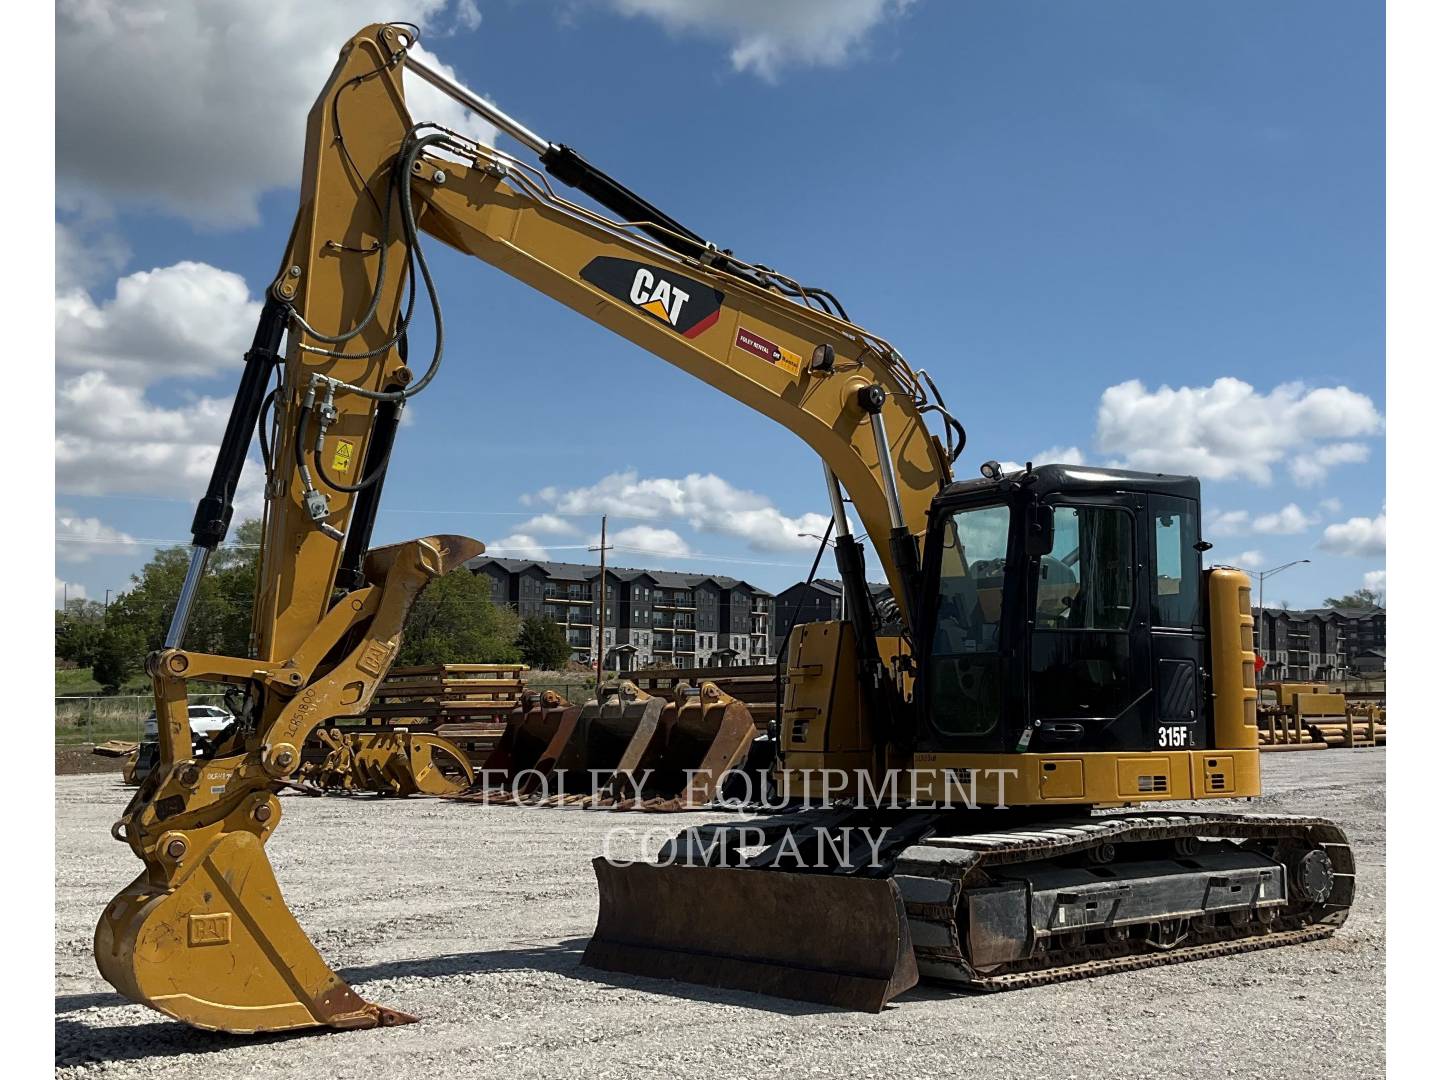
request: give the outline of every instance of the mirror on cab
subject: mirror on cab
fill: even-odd
[[[1055,525],[1053,507],[1043,503],[1031,504],[1026,520],[1025,543],[1025,553],[1029,556],[1046,556],[1053,550]]]

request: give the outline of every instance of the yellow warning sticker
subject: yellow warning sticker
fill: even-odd
[[[350,441],[341,440],[337,442],[333,459],[333,468],[335,472],[349,472],[355,445]]]

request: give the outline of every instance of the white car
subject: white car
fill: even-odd
[[[192,704],[188,706],[189,720],[192,733],[192,751],[197,755],[204,752],[208,739],[236,719],[231,712],[221,706]],[[158,761],[158,720],[153,712],[144,722],[143,736],[135,769],[133,782],[141,784]]]
[[[222,706],[198,704],[190,704],[188,708],[192,737],[205,739],[221,730],[234,720],[234,716]],[[144,722],[143,741],[153,742],[158,740],[158,721],[154,712]]]

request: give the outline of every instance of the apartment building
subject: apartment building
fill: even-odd
[[[1297,681],[1337,679],[1383,666],[1385,639],[1385,613],[1382,609],[1324,608],[1298,611],[1278,609],[1253,610],[1256,621],[1256,647],[1266,662],[1265,677]]]
[[[840,581],[832,579],[816,579],[808,583],[799,582],[775,595],[774,602],[773,638],[770,652],[775,653],[792,621],[797,625],[808,622],[838,620],[845,617],[844,591]],[[873,582],[868,584],[872,599],[878,608],[885,609],[892,595],[888,585]],[[893,626],[881,625],[881,633],[894,630]]]
[[[594,565],[481,556],[468,562],[467,568],[489,580],[492,601],[512,607],[524,618],[547,617],[563,627],[575,661],[591,665],[603,654],[605,670],[620,672],[655,666],[704,667],[769,663],[774,596],[750,583],[723,575],[693,574],[607,566],[604,585],[604,642],[599,641],[600,569]]]

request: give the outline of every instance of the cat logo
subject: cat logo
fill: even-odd
[[[609,295],[646,313],[687,338],[694,338],[713,325],[718,319],[724,297],[723,293],[705,284],[657,266],[611,257],[597,257],[581,270],[580,277]]]
[[[641,265],[636,271],[630,292],[631,302],[654,315],[669,322],[673,326],[677,324],[683,307],[691,295],[663,279],[657,281],[655,273]]]

